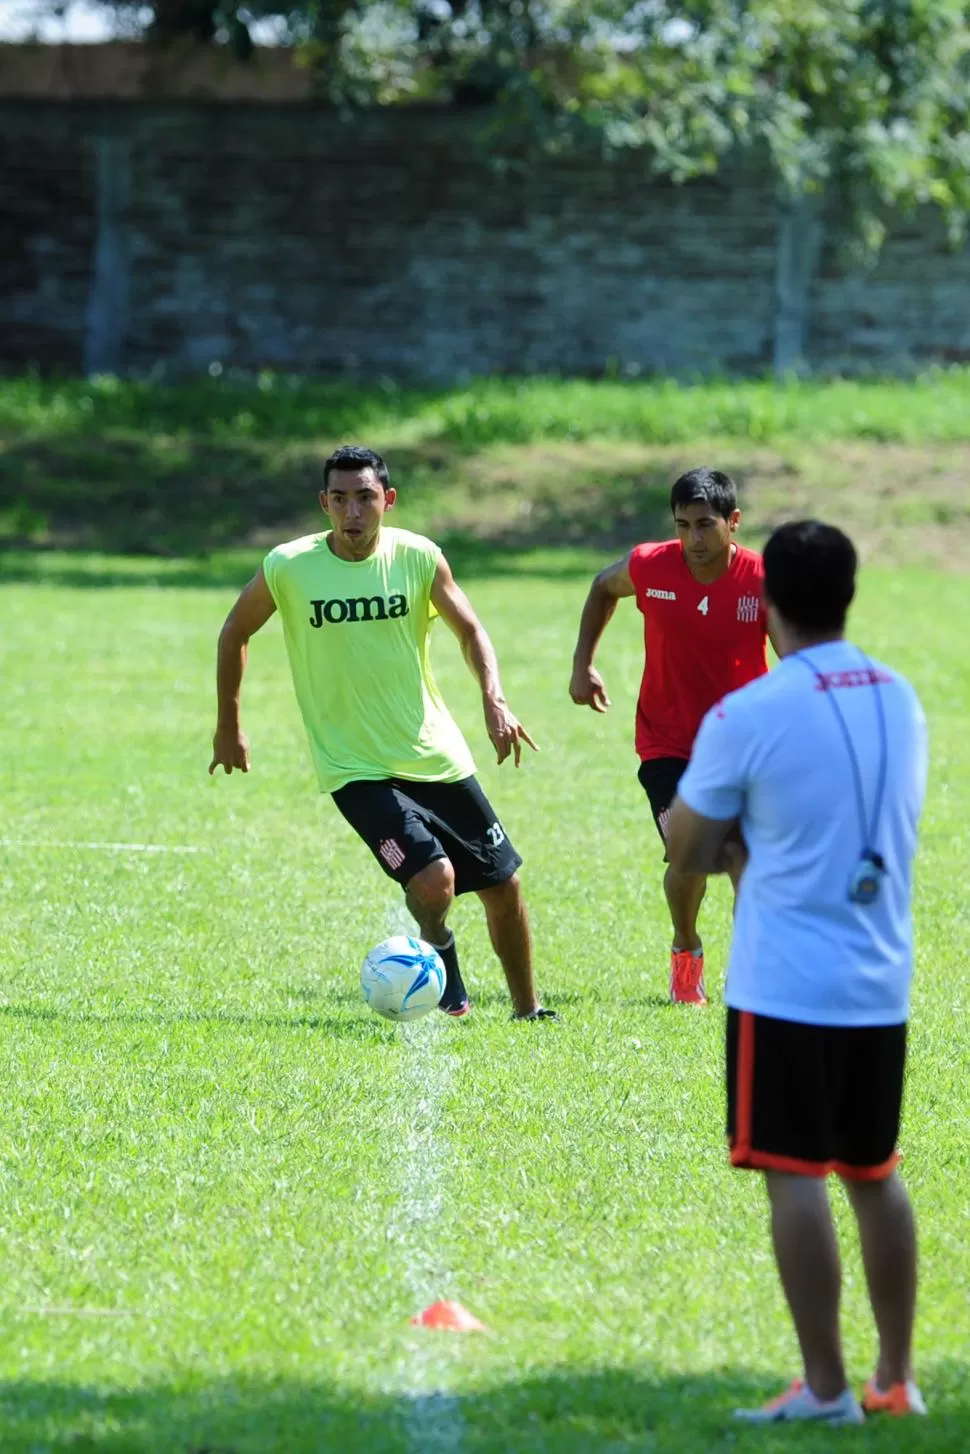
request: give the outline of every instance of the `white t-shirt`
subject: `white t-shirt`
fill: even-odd
[[[678,793],[697,814],[717,820],[738,817],[750,856],[739,894],[725,996],[730,1007],[797,1022],[843,1026],[895,1024],[907,1019],[912,968],[912,866],[927,776],[926,722],[915,692],[905,679],[843,640],[819,645],[785,658],[774,671],[726,697],[704,720]],[[849,886],[864,846],[881,853],[886,865],[878,900],[868,907],[850,902]],[[883,801],[873,843],[869,843],[882,754],[876,692],[883,705],[887,748]],[[862,830],[851,756],[832,701],[840,708],[858,764],[867,826]]]

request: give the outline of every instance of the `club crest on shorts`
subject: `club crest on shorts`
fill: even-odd
[[[392,871],[396,870],[405,862],[405,852],[395,839],[384,839],[379,842],[378,849],[379,856]]]
[[[737,615],[737,621],[755,623],[759,617],[761,605],[760,597],[755,596],[742,596],[738,598]]]

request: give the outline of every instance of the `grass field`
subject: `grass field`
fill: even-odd
[[[88,1450],[108,1454],[605,1454],[769,1450],[961,1451],[970,1448],[968,1215],[970,1095],[966,981],[970,667],[960,628],[968,613],[970,376],[955,372],[905,385],[792,386],[488,383],[438,393],[267,380],[180,386],[14,381],[0,389],[0,541],[43,548],[0,554],[0,1453]],[[903,1148],[923,1241],[917,1364],[933,1418],[833,1433],[737,1430],[726,1418],[735,1403],[761,1400],[798,1371],[793,1338],[772,1268],[761,1186],[727,1168],[722,1137],[721,990],[731,910],[719,883],[704,909],[712,1008],[688,1014],[665,1005],[667,938],[656,836],[633,771],[632,716],[641,658],[638,620],[628,602],[611,627],[601,658],[615,706],[605,719],[571,707],[566,691],[575,624],[590,573],[623,543],[665,531],[663,496],[678,468],[709,459],[744,480],[746,538],[757,540],[777,517],[810,508],[851,527],[870,561],[853,624],[857,640],[911,675],[931,716],[933,768],[917,878],[918,962]],[[264,544],[309,525],[320,457],[348,434],[387,447],[404,489],[401,523],[442,534],[499,649],[509,701],[543,746],[520,772],[489,764],[475,687],[444,630],[434,649],[439,680],[478,755],[482,778],[523,855],[543,996],[563,1012],[560,1025],[514,1026],[476,902],[454,915],[476,1013],[465,1023],[433,1018],[396,1031],[365,1010],[356,977],[365,949],[402,923],[400,896],[314,785],[275,621],[254,642],[245,699],[253,774],[209,780],[215,634]],[[873,1345],[858,1251],[846,1235],[845,1329],[853,1380],[871,1372]],[[410,1329],[408,1317],[437,1297],[458,1297],[490,1330],[460,1338]]]
[[[934,771],[919,868],[917,993],[903,1145],[923,1238],[918,1363],[932,1419],[832,1433],[737,1431],[725,1417],[736,1402],[769,1395],[797,1370],[794,1345],[769,1255],[761,1186],[724,1164],[720,994],[729,925],[728,898],[718,885],[704,910],[712,1009],[686,1014],[664,1005],[667,938],[654,830],[635,780],[630,735],[640,650],[634,611],[617,616],[602,657],[616,707],[606,720],[572,709],[565,694],[574,625],[593,558],[549,553],[519,561],[480,557],[472,594],[500,650],[509,698],[544,749],[518,773],[488,764],[474,686],[445,632],[435,648],[439,679],[478,752],[482,775],[523,855],[544,996],[564,1013],[561,1025],[514,1026],[475,903],[455,912],[476,1014],[460,1025],[437,1017],[398,1031],[369,1015],[357,991],[357,967],[367,947],[400,923],[400,897],[313,785],[275,623],[254,642],[245,704],[255,766],[250,778],[207,779],[214,636],[248,560],[228,558],[208,576],[186,563],[47,556],[2,589],[0,902],[4,948],[0,972],[0,1449],[6,1454],[61,1450],[314,1454],[318,1450],[527,1454],[858,1448],[955,1451],[970,1447],[966,1248],[970,1102],[966,982],[970,665],[960,642],[969,589],[962,575],[870,570],[855,618],[856,638],[912,675],[932,718]],[[874,1352],[858,1254],[847,1238],[845,1322],[852,1378],[867,1376]],[[409,1329],[408,1318],[434,1297],[460,1298],[491,1330],[461,1338]]]

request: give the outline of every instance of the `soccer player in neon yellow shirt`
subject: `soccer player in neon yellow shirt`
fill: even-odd
[[[331,529],[277,546],[239,596],[220,633],[217,672],[218,716],[209,771],[250,771],[250,749],[240,723],[240,693],[250,639],[278,609],[295,688],[320,785],[392,878],[401,885],[422,937],[438,949],[448,973],[441,1008],[456,1018],[468,1014],[469,1004],[447,915],[456,894],[475,891],[483,903],[493,946],[505,972],[516,1019],[556,1018],[536,998],[529,924],[517,871],[522,862],[476,779],[473,759],[439,692],[431,670],[428,635],[439,614],[453,630],[482,691],[486,729],[501,764],[511,755],[518,768],[523,744],[536,745],[506,705],[493,646],[440,550],[431,540],[383,523],[396,498],[384,460],[372,450],[344,445],[326,460],[320,500]]]

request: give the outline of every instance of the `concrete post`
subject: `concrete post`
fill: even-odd
[[[96,227],[85,321],[83,364],[85,375],[122,373],[127,319],[129,269],[127,212],[130,187],[130,159],[128,139],[122,136],[102,133],[94,138],[96,177]]]
[[[815,275],[823,235],[821,193],[801,193],[783,198],[779,222],[776,264],[776,304],[773,364],[776,378],[807,372],[806,347],[810,312],[811,290]]]

